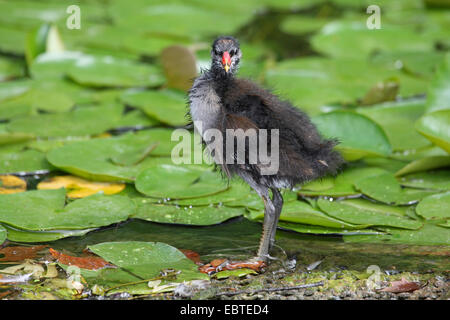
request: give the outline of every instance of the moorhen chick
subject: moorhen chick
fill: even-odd
[[[335,174],[343,161],[339,153],[333,150],[337,141],[323,139],[306,114],[294,107],[287,101],[281,100],[277,96],[248,80],[235,77],[242,54],[238,41],[230,36],[221,36],[214,41],[211,52],[211,67],[196,78],[189,92],[189,113],[195,129],[202,137],[203,141],[217,165],[227,177],[237,175],[250,185],[263,200],[265,209],[262,234],[256,260],[267,261],[270,249],[274,243],[276,230],[283,203],[283,199],[279,189],[286,188],[291,189],[294,185],[313,180],[328,174]],[[244,136],[245,155],[239,155],[234,148],[230,150],[225,146],[237,147],[239,135],[227,135],[228,131],[241,133],[250,129],[255,131],[259,142],[251,144],[249,136]],[[266,161],[252,159],[252,155],[258,155],[261,150],[271,150],[270,159],[277,155],[277,171],[266,170],[268,165]],[[208,135],[208,131],[223,133],[219,140],[216,135]],[[275,132],[275,134],[262,133],[264,130]],[[217,149],[217,144],[223,145]]]

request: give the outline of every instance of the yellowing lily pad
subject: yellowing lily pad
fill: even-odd
[[[71,198],[83,198],[92,195],[96,193],[103,193],[107,195],[115,194],[121,192],[125,188],[125,184],[121,183],[96,182],[83,179],[78,177],[72,176],[56,176],[41,182],[37,186],[37,190],[49,190],[63,188],[67,188],[67,196]]]
[[[18,177],[11,175],[0,175],[0,194],[8,194],[22,192],[26,191],[26,182]]]

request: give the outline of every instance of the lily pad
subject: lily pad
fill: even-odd
[[[65,171],[82,177],[90,180],[103,181],[119,181],[132,182],[140,171],[144,168],[158,163],[171,161],[169,157],[167,161],[166,159],[157,157],[147,157],[149,147],[153,147],[155,143],[159,143],[151,152],[152,155],[169,155],[174,144],[170,139],[171,134],[171,130],[161,129],[154,129],[133,133],[129,133],[118,137],[93,139],[84,141],[79,141],[64,145],[63,147],[52,149],[47,155],[48,161],[55,166]],[[135,159],[131,165],[124,165],[122,160],[126,158]],[[140,160],[138,163],[133,163]]]
[[[437,169],[446,167],[450,166],[450,156],[429,156],[431,157],[426,157],[418,159],[409,163],[405,166],[396,172],[395,176],[400,176],[412,173],[424,171],[432,169]]]
[[[4,227],[7,231],[7,238],[11,241],[32,243],[53,241],[68,237],[78,236],[82,236],[86,234],[91,231],[95,230],[96,228],[83,229],[79,230],[58,230],[38,231],[34,231],[14,228],[5,224]]]
[[[7,234],[7,230],[1,225],[0,226],[0,245],[3,244],[3,243],[6,239]]]
[[[394,151],[398,151],[421,148],[430,145],[430,142],[418,133],[414,128],[415,121],[421,117],[425,111],[425,102],[422,98],[417,100],[402,102],[391,102],[369,107],[362,107],[358,108],[358,113],[363,114],[377,123],[383,130],[385,132]]]
[[[218,224],[235,217],[243,215],[245,213],[245,209],[241,208],[234,208],[222,206],[189,207],[179,206],[148,203],[146,199],[136,199],[135,202],[137,205],[137,213],[131,217],[150,221],[164,223],[168,223],[190,225],[209,225]]]
[[[183,199],[201,197],[212,195],[223,191],[227,189],[227,185],[223,180],[219,173],[201,168],[190,166],[160,165],[144,170],[137,176],[135,186],[138,191],[148,196],[163,199]]]
[[[187,123],[186,117],[186,95],[180,91],[171,90],[165,89],[166,90],[154,91],[149,91],[127,92],[121,98],[122,102],[133,107],[136,107],[140,109],[150,117],[168,125],[175,126],[183,125]]]
[[[430,171],[414,173],[401,177],[399,181],[402,186],[410,187],[414,188],[423,189],[428,189],[445,191],[450,190],[450,170],[437,170],[435,171]]]
[[[317,125],[320,132],[325,136],[331,138],[336,138],[341,142],[336,148],[341,152],[345,159],[351,161],[359,159],[366,156],[385,156],[391,154],[391,146],[384,132],[375,122],[364,116],[350,112],[330,112],[313,118],[313,122]]]
[[[435,76],[432,81],[429,88],[427,98],[427,108],[428,112],[430,112],[445,109],[450,109],[450,58],[450,54],[447,54],[444,59],[443,63],[437,68]]]
[[[46,172],[54,169],[46,159],[45,153],[34,150],[28,149],[30,150],[16,151],[18,152],[10,151],[3,152],[0,149],[0,174],[11,173],[17,173]]]
[[[357,226],[335,218],[328,216],[321,211],[314,208],[309,204],[303,201],[292,201],[284,204],[280,218],[280,221],[290,222],[297,223],[305,225],[310,225],[326,227],[337,229],[345,229],[362,228],[366,226]],[[260,215],[252,217],[255,219],[261,219],[265,216],[262,212]]]
[[[198,266],[190,260],[179,250],[167,244],[159,242],[149,242],[130,241],[126,242],[107,242],[94,245],[87,247],[93,252],[109,262],[132,273],[144,279],[151,279],[160,276],[160,272],[166,269],[174,269],[181,272],[176,276],[176,282],[193,280],[194,279],[208,279],[209,277],[203,274],[198,271]]]
[[[108,57],[94,57],[83,62],[78,61],[72,66],[68,70],[67,74],[69,78],[78,83],[86,86],[99,87],[152,87],[160,85],[164,83],[164,78],[159,69],[151,65],[141,64],[130,61],[106,56]]]
[[[414,230],[419,228],[423,225],[421,222],[410,219],[406,216],[407,207],[397,207],[374,203],[370,201],[362,199],[353,199],[338,201],[331,201],[324,199],[319,199],[318,202],[319,207],[332,217],[354,224],[362,224],[366,226],[388,226]]]
[[[354,188],[354,183],[362,179],[384,173],[386,173],[386,170],[374,167],[355,167],[353,168],[349,168],[345,170],[336,177],[328,177],[308,183],[302,186],[298,193],[304,196],[323,196],[338,197],[354,195],[359,195],[362,193]]]
[[[380,234],[381,232],[369,229],[351,229],[333,228],[325,227],[310,225],[306,225],[297,223],[293,223],[280,221],[278,225],[279,227],[301,233],[314,234],[321,234],[344,235],[362,235],[360,234],[367,235],[371,235]]]
[[[423,135],[432,142],[440,147],[449,153],[450,153],[450,108],[445,110],[440,110],[429,113],[425,115],[416,122],[416,129]]]
[[[429,196],[425,198],[417,205],[416,210],[417,214],[428,220],[446,219],[450,218],[450,191],[445,193],[437,194]]]
[[[104,106],[79,108],[71,112],[54,114],[41,114],[32,116],[17,118],[8,123],[6,127],[9,132],[32,134],[41,138],[56,137],[72,137],[99,134],[115,127],[121,116],[124,107],[120,105],[106,105]]]
[[[343,237],[345,242],[367,243],[382,243],[422,245],[450,245],[450,230],[442,227],[436,226],[432,224],[425,224],[420,230],[408,230],[392,228],[382,228],[388,234],[372,235],[358,235],[349,237],[345,235]]]
[[[437,191],[422,190],[407,188],[402,188],[399,182],[397,181],[392,173],[387,173],[378,175],[359,180],[355,183],[355,187],[365,195],[371,198],[384,203],[398,205],[412,204],[418,202],[423,198],[436,192]]]
[[[64,207],[66,193],[64,189],[56,190],[37,190],[5,195],[0,195],[0,222],[10,225],[16,228],[28,230],[41,231],[65,229],[84,229],[100,227],[126,220],[129,216],[135,212],[135,206],[131,199],[120,196],[113,196],[95,195],[71,202],[71,203]],[[22,214],[17,214],[18,210]]]

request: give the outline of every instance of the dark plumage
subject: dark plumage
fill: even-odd
[[[238,79],[234,76],[242,55],[237,40],[231,37],[220,37],[214,41],[211,52],[212,59],[211,68],[196,79],[189,93],[190,114],[197,132],[201,134],[206,145],[211,146],[214,141],[207,136],[207,129],[216,129],[222,132],[223,140],[222,148],[212,151],[215,162],[225,162],[219,165],[228,176],[237,175],[244,179],[263,199],[265,206],[265,214],[262,238],[258,252],[258,259],[266,260],[271,246],[274,241],[276,228],[283,203],[279,188],[291,188],[295,185],[321,177],[329,173],[334,174],[343,161],[339,154],[332,150],[337,141],[323,139],[306,114],[294,107],[288,101],[283,101],[273,94],[248,80]],[[251,157],[250,139],[246,139],[244,161],[239,164],[237,152],[232,154],[233,161],[226,161],[227,129],[255,129],[259,138],[261,129],[279,129],[279,141],[271,141],[270,132],[266,150],[271,150],[272,143],[278,143],[279,151],[278,171],[273,174],[262,174],[265,164],[258,159],[257,163],[249,161]],[[237,147],[237,137],[232,137],[231,144]],[[258,143],[256,152],[257,153],[262,144]],[[272,199],[269,195],[269,188],[272,192]]]

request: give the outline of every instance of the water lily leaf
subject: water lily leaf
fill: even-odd
[[[449,153],[450,153],[450,108],[445,110],[440,110],[429,113],[425,115],[416,122],[416,129],[423,135],[432,142],[440,147]]]
[[[0,81],[6,81],[11,80],[17,78],[23,77],[24,75],[25,66],[21,60],[18,60],[6,58],[0,58]]]
[[[292,15],[294,16],[289,16],[285,19],[283,21],[280,26],[282,31],[292,34],[303,34],[315,31],[321,29],[325,25],[331,21],[326,18],[314,16],[300,16]]]
[[[317,125],[319,130],[324,136],[337,139],[341,142],[336,148],[341,152],[345,159],[351,161],[359,159],[366,156],[371,156],[380,155],[385,156],[391,154],[391,146],[383,130],[374,122],[368,118],[352,112],[330,112],[313,118],[313,122]]]
[[[222,179],[219,173],[192,166],[158,165],[144,170],[137,176],[135,186],[138,191],[148,196],[163,199],[181,199],[201,197],[215,194],[223,191],[227,189],[227,185]]]
[[[242,208],[233,208],[222,206],[212,207],[214,206],[198,207],[188,207],[147,203],[148,200],[142,199],[136,199],[135,202],[137,205],[137,213],[131,217],[155,222],[192,225],[209,225],[218,224],[235,217],[243,215],[246,211]]]
[[[362,228],[366,226],[356,226],[341,220],[336,219],[333,217],[328,216],[321,211],[314,208],[309,204],[303,201],[292,201],[284,204],[280,218],[280,221],[292,222],[301,224],[306,225],[311,225],[334,228],[335,229],[345,229]],[[257,216],[252,217],[255,219],[262,219],[264,216],[263,212]]]
[[[436,226],[432,224],[425,224],[420,230],[410,230],[391,228],[381,228],[388,234],[370,235],[358,235],[349,237],[345,235],[343,238],[345,242],[368,243],[385,243],[400,244],[423,245],[450,245],[450,230],[442,227]]]
[[[45,153],[34,150],[25,150],[17,152],[2,152],[0,149],[0,174],[11,173],[21,173],[42,172],[46,172],[52,170],[53,168],[46,159]]]
[[[363,199],[353,199],[338,201],[331,201],[324,199],[319,199],[318,202],[319,207],[329,215],[335,218],[354,224],[362,224],[368,226],[389,226],[407,229],[418,229],[423,225],[418,221],[412,220],[406,217],[406,213],[407,207],[397,207],[379,204]]]
[[[96,270],[104,268],[115,267],[110,264],[102,258],[91,255],[86,257],[76,257],[67,255],[51,248],[49,250],[54,259],[58,261],[59,263],[70,266],[76,266],[80,268],[91,270]]]
[[[120,196],[113,196],[95,195],[71,202],[71,203],[64,207],[66,193],[64,189],[56,190],[36,190],[14,194],[0,195],[0,222],[7,224],[20,229],[40,231],[64,229],[84,229],[105,226],[125,220],[135,212],[135,205],[130,199]],[[21,211],[22,215],[17,215],[17,210]]]
[[[414,128],[415,121],[421,117],[425,111],[425,102],[423,99],[413,100],[413,101],[386,103],[371,107],[360,107],[357,111],[371,119],[381,126],[388,138],[393,150],[398,151],[421,148],[430,145],[430,142],[418,133]]]
[[[1,51],[14,54],[24,54],[24,45],[26,38],[26,32],[17,29],[12,27],[6,27],[2,26],[0,29],[0,37],[2,40],[0,46]],[[5,10],[1,12],[6,12]]]
[[[345,235],[361,235],[361,234],[365,235],[369,234],[371,235],[380,234],[381,232],[369,229],[349,229],[335,228],[325,227],[310,225],[306,225],[297,223],[293,223],[280,221],[278,225],[279,227],[301,233],[314,234],[322,234]]]
[[[156,67],[151,65],[139,64],[131,61],[109,57],[93,57],[86,61],[77,61],[73,66],[69,67],[67,74],[69,78],[78,83],[86,86],[101,87],[152,87],[160,85],[164,83],[164,78]]]
[[[450,156],[431,156],[429,157],[420,158],[411,162],[399,170],[394,174],[397,176],[401,176],[412,173],[441,168],[448,167],[450,166]]]
[[[127,92],[121,98],[122,102],[133,107],[139,108],[150,117],[168,125],[175,126],[185,125],[187,121],[185,117],[186,113],[186,98],[185,94],[179,91],[171,90],[161,90],[159,91],[149,91]]]
[[[121,116],[124,107],[120,105],[106,105],[104,106],[79,108],[71,112],[54,114],[41,114],[32,116],[17,118],[8,123],[6,127],[10,132],[32,134],[42,138],[55,137],[69,137],[99,134],[115,127]]]
[[[0,245],[3,244],[3,243],[6,239],[7,235],[7,231],[1,224],[0,226]]]
[[[369,29],[366,24],[366,19],[361,19],[358,21],[335,21],[326,25],[321,29],[320,33],[314,36],[311,40],[313,48],[322,53],[334,57],[359,58],[363,56],[368,56],[370,53],[378,51],[386,52],[405,51],[432,51],[433,47],[433,43],[432,39],[425,37],[415,30],[402,26],[396,26],[384,22],[382,28],[373,30]]]
[[[359,180],[355,183],[355,187],[364,194],[373,199],[389,204],[401,205],[414,203],[431,194],[435,193],[435,191],[425,190],[420,190],[408,188],[403,188],[402,190],[400,183],[397,181],[392,173],[385,173],[380,175],[374,176]]]
[[[37,190],[50,190],[63,188],[67,188],[67,196],[71,198],[83,198],[92,195],[96,193],[103,193],[109,195],[116,194],[120,192],[125,188],[125,184],[117,183],[98,182],[86,180],[84,179],[72,176],[55,176],[41,182],[37,186]]]
[[[428,112],[430,112],[445,109],[450,109],[450,58],[450,54],[447,54],[444,59],[443,63],[437,68],[435,76],[432,81],[428,90],[427,99],[427,108]]]
[[[372,64],[364,59],[337,58],[332,59],[312,57],[310,58],[300,58],[283,61],[267,71],[265,80],[269,86],[288,99],[295,105],[312,115],[318,114],[322,106],[333,104],[355,104],[368,91],[378,83],[390,79],[398,80],[400,88],[399,94],[407,96],[425,92],[427,82],[423,79],[403,74],[398,70],[391,70],[386,67]]]
[[[161,275],[161,271],[168,269],[174,269],[181,272],[177,274],[174,282],[187,281],[195,279],[208,279],[208,276],[201,274],[198,270],[198,266],[190,260],[179,250],[167,244],[159,242],[149,242],[129,241],[127,242],[107,242],[94,245],[88,247],[91,251],[111,263],[130,272],[144,279],[151,279]]]
[[[426,197],[417,205],[416,210],[417,214],[428,220],[446,219],[450,218],[450,191],[445,193],[437,194]]]
[[[242,268],[242,269],[229,270],[221,271],[217,273],[215,273],[211,276],[213,277],[220,280],[221,279],[225,279],[231,277],[235,277],[240,278],[249,275],[258,274],[257,272],[251,269],[246,268]]]
[[[11,175],[0,175],[0,194],[8,194],[22,192],[26,191],[26,182],[18,177]]]
[[[362,179],[372,176],[381,174],[387,171],[383,169],[374,167],[356,167],[347,169],[334,178],[328,177],[308,183],[302,186],[298,193],[305,196],[323,196],[338,197],[354,195],[358,195],[362,193],[354,188],[354,183]]]
[[[144,168],[158,163],[171,161],[170,158],[148,157],[134,166],[125,166],[120,164],[122,159],[129,157],[135,159],[141,159],[142,155],[146,153],[149,146],[159,143],[157,147],[150,153],[155,156],[170,155],[174,143],[170,139],[172,131],[164,129],[153,129],[134,133],[128,133],[118,137],[86,140],[87,141],[77,141],[51,150],[47,155],[48,161],[55,166],[65,171],[90,180],[111,182],[118,181],[132,182],[140,171]]]
[[[439,190],[443,191],[450,190],[450,170],[438,170],[436,171],[430,171],[415,173],[404,176],[400,178],[399,182],[403,186],[421,189],[426,189]]]
[[[7,225],[2,226],[6,229],[7,233],[7,237],[10,241],[31,243],[42,242],[46,242],[53,241],[68,237],[78,236],[82,236],[86,234],[91,231],[95,230],[96,228],[83,229],[79,230],[60,230],[38,231],[33,231],[21,229],[14,228]]]
[[[14,81],[0,82],[0,101],[8,100],[9,99],[19,96],[23,94],[30,89],[32,82],[33,81],[27,80],[18,80]]]
[[[35,136],[30,134],[20,133],[0,132],[0,145],[7,144],[13,144],[18,143],[29,140],[35,138]]]
[[[115,128],[130,128],[141,129],[145,127],[150,127],[159,124],[159,121],[156,120],[149,117],[143,112],[140,110],[133,110],[124,114],[117,123],[116,122]]]

